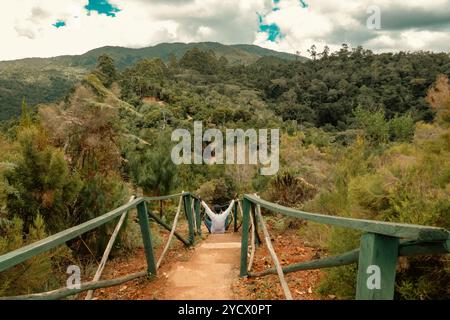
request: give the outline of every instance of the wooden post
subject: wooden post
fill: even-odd
[[[99,281],[101,277],[103,271],[105,267],[111,251],[115,241],[123,224],[124,223],[128,213],[128,211],[125,211],[122,215],[112,234],[102,257],[102,259],[94,276],[93,281]],[[86,295],[85,300],[90,300],[93,298],[94,290],[89,290]],[[129,201],[128,203],[130,203],[137,198],[133,195]]]
[[[255,242],[256,246],[259,246],[263,243],[259,234],[258,219],[259,219],[256,213],[256,205],[252,203],[251,208],[251,212],[250,214],[252,215],[255,228]]]
[[[241,255],[240,276],[245,278],[248,274],[247,268],[248,250],[248,240],[249,224],[250,208],[251,204],[250,201],[244,198],[243,201],[243,223],[242,230],[241,251]]]
[[[147,210],[145,200],[137,205],[138,217],[144,246],[146,257],[148,269],[147,268],[148,273],[152,275],[156,275],[156,267],[153,250],[149,220],[147,214]]]
[[[234,222],[233,220],[234,226],[234,232],[237,232],[238,230],[237,218],[238,216],[238,203],[236,203],[240,200],[236,200],[236,202],[234,206],[233,213],[233,218]]]
[[[159,269],[167,251],[169,250],[170,246],[171,243],[176,230],[177,225],[179,216],[181,211],[182,204],[183,200],[181,195],[179,201],[179,202],[176,214],[174,219],[172,228],[169,237],[165,246],[159,258],[157,263],[156,268]]]
[[[263,218],[261,214],[261,210],[259,204],[255,209],[255,214],[261,224],[262,229],[265,239],[268,250],[271,256],[276,268],[283,291],[287,300],[293,300],[293,298],[287,283],[285,279],[283,271],[280,263],[272,244],[270,235],[266,226]]]
[[[361,238],[358,269],[356,300],[392,300],[394,296],[395,279],[397,262],[399,247],[399,239],[395,237],[391,237],[372,233],[365,233]]]
[[[197,229],[197,235],[200,236],[202,235],[202,231],[201,228],[202,224],[200,212],[200,208],[201,204],[199,199],[194,199],[194,208],[196,221]]]
[[[189,240],[188,240],[191,245],[195,245],[195,234],[193,218],[191,202],[191,198],[190,194],[188,194],[183,196],[184,200],[184,204],[185,212],[188,222],[189,232]]]
[[[251,271],[253,265],[254,257],[256,249],[256,236],[255,225],[253,217],[253,215],[248,215],[250,216],[251,228],[251,251],[247,269],[250,274],[250,270]]]

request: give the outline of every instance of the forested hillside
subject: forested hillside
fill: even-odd
[[[223,56],[230,65],[255,63],[260,57],[271,56],[287,60],[307,60],[305,58],[285,53],[274,51],[251,45],[223,45],[219,43],[205,42],[188,44],[180,43],[164,43],[151,47],[136,49],[117,47],[104,47],[92,50],[80,56],[64,56],[52,58],[32,58],[20,60],[0,62],[0,121],[19,115],[21,102],[24,97],[31,106],[41,103],[55,102],[65,97],[73,86],[96,65],[98,55],[107,54],[115,60],[117,68],[121,70],[134,64],[138,61],[145,58],[159,58],[168,63],[172,55],[180,59],[185,52],[195,47],[205,51],[211,50],[219,57]]]
[[[30,109],[30,100],[23,100],[20,117],[1,123],[0,143],[0,254],[98,216],[126,202],[131,194],[160,195],[183,190],[194,190],[208,203],[223,203],[238,195],[257,192],[263,199],[295,208],[331,215],[438,226],[450,229],[450,59],[449,55],[423,52],[375,54],[361,48],[350,49],[345,46],[337,53],[311,51],[311,61],[288,60],[273,56],[262,57],[251,63],[241,64],[213,51],[192,48],[181,55],[173,54],[164,59],[143,59],[121,70],[110,55],[100,55],[94,68],[86,74],[80,72],[77,77],[67,76],[67,81],[75,84],[65,98],[53,103],[35,99],[40,106]],[[201,120],[206,128],[281,128],[280,172],[273,177],[259,175],[257,165],[194,165],[176,166],[172,163],[170,133],[177,128],[192,130],[194,120]],[[53,288],[60,279],[62,261],[75,261],[85,264],[100,256],[113,226],[109,225],[70,242],[63,248],[20,265],[0,274],[0,294],[16,294]],[[396,290],[396,299],[449,299],[450,271],[448,257],[434,257],[404,258],[399,266]],[[289,229],[330,255],[357,248],[360,234],[310,223],[294,223],[290,218],[270,217],[280,231]],[[356,266],[329,269],[317,291],[324,295],[332,294],[343,299],[355,297]],[[134,239],[136,223],[130,219],[113,254],[119,255],[131,251],[138,245]],[[162,208],[152,207],[156,211],[164,215]]]

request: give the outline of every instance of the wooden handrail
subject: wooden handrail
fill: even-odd
[[[142,198],[138,198],[130,203],[122,206],[110,212],[86,222],[79,225],[60,232],[41,240],[8,253],[0,256],[0,272],[1,272],[29,259],[39,254],[52,249],[87,232],[107,223],[116,218],[122,215],[122,213],[135,207],[145,200]]]
[[[312,261],[302,262],[285,266],[282,269],[285,274],[299,271],[312,270],[348,265],[359,262],[358,261],[360,249],[356,249],[345,253]],[[405,241],[401,242],[399,246],[399,256],[407,257],[427,254],[440,255],[447,254],[449,250],[446,244],[449,240],[445,241],[431,242]],[[249,272],[249,277],[261,277],[272,274],[277,274],[275,267],[259,272]]]
[[[409,224],[395,223],[379,221],[341,217],[305,212],[286,207],[266,201],[252,195],[245,195],[244,198],[255,204],[257,204],[266,209],[293,217],[320,223],[347,228],[394,237],[425,241],[442,240],[447,240],[449,237],[449,232],[442,228],[424,226]]]
[[[261,225],[264,236],[268,250],[271,256],[282,287],[284,293],[287,300],[293,300],[293,298],[287,283],[285,279],[283,271],[280,263],[278,258],[272,245],[271,238],[267,229],[266,225],[262,216],[261,211],[259,205],[256,208],[256,213],[258,221]]]
[[[286,207],[260,199],[257,195],[244,195],[243,221],[244,229],[242,234],[241,255],[241,264],[240,273],[241,277],[259,277],[271,274],[278,274],[282,281],[282,275],[292,272],[341,266],[358,262],[358,273],[356,298],[361,300],[374,299],[393,300],[397,260],[399,256],[407,256],[445,254],[450,252],[450,235],[448,231],[441,228],[407,224],[340,217],[305,212]],[[260,272],[251,272],[247,267],[248,228],[251,215],[251,207],[256,207],[259,219],[265,225],[259,210],[260,207],[288,216],[324,224],[358,230],[363,232],[361,237],[360,248],[335,256],[312,261],[303,262],[282,267],[276,263],[276,267]],[[369,274],[368,269],[374,266],[379,268],[382,285],[379,289],[370,288],[367,284]],[[270,243],[266,243],[273,258],[274,253]],[[263,230],[267,239],[267,230]]]
[[[142,272],[134,273],[119,278],[107,280],[95,281],[88,282],[81,284],[79,289],[62,288],[54,290],[47,292],[37,293],[26,295],[6,297],[0,297],[0,300],[56,300],[81,293],[86,291],[91,290],[116,286],[136,279],[141,278],[148,276],[148,272],[144,271]]]
[[[137,208],[139,222],[143,239],[148,268],[146,272],[142,272],[130,275],[117,279],[99,281],[101,271],[97,274],[94,281],[83,284],[81,289],[71,289],[63,288],[49,292],[13,297],[0,298],[1,299],[56,299],[76,294],[81,292],[115,285],[129,281],[136,278],[151,274],[156,275],[156,266],[153,253],[151,231],[149,227],[149,216],[153,216],[147,210],[146,202],[150,201],[167,200],[174,199],[180,197],[180,202],[179,209],[181,209],[181,203],[184,202],[184,209],[189,222],[189,231],[190,237],[189,241],[184,240],[181,236],[161,221],[156,221],[172,231],[171,235],[174,235],[182,241],[188,246],[194,244],[194,238],[195,236],[192,222],[194,218],[192,210],[189,206],[191,198],[197,198],[188,192],[183,192],[178,194],[156,197],[143,197],[133,200],[126,204],[116,209],[98,217],[23,247],[0,256],[0,272],[15,266],[35,256],[50,250],[62,244],[115,219],[121,217],[119,224],[114,231],[107,249],[103,257],[105,261],[109,253],[109,248],[112,244],[125,218],[126,214],[130,209]],[[102,270],[106,262],[102,260],[102,264],[99,269]]]
[[[146,201],[154,201],[167,200],[176,199],[180,197],[181,196],[187,196],[191,194],[188,192],[184,192],[180,193],[171,195],[164,196],[146,197],[142,198]]]

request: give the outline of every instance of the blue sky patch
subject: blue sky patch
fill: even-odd
[[[66,22],[62,20],[58,20],[53,24],[52,24],[54,27],[59,28],[64,27],[66,26]]]
[[[259,14],[258,12],[258,20],[259,32],[264,32],[268,34],[267,40],[274,42],[279,39],[283,39],[284,35],[282,34],[280,29],[278,25],[273,23],[274,24],[268,24],[264,22],[265,14]],[[278,6],[281,1],[282,0],[273,0],[273,3],[272,12],[278,11],[280,10],[279,6]],[[308,8],[309,6],[306,2],[306,0],[299,0],[300,6],[303,8]]]
[[[91,11],[95,11],[100,14],[104,14],[111,17],[115,17],[117,13],[121,11],[118,7],[116,7],[110,3],[109,2],[108,0],[89,0],[87,5],[85,6],[85,10],[86,8],[90,14]]]
[[[278,39],[283,37],[283,36],[279,27],[277,24],[268,24],[264,23],[264,19],[263,15],[259,14],[258,15],[259,27],[259,31],[267,33],[268,35],[267,39],[270,41],[274,42]]]

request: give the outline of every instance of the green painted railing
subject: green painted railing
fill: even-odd
[[[153,201],[169,200],[183,197],[184,209],[185,215],[188,222],[189,233],[189,237],[186,241],[180,234],[176,233],[175,236],[186,245],[191,247],[195,242],[194,219],[199,219],[200,215],[200,199],[192,193],[186,192],[167,196],[139,198],[110,212],[91,220],[53,235],[21,248],[0,256],[0,272],[4,271],[40,254],[48,251],[73,239],[74,239],[87,232],[95,229],[119,217],[124,213],[135,208],[137,209],[139,223],[144,246],[147,264],[147,275],[156,275],[157,273],[152,243],[152,235],[148,219],[152,219],[157,223],[169,230],[172,228],[148,211],[147,203]],[[56,290],[54,295],[50,295],[49,298],[59,298],[78,293],[81,291],[76,291],[64,289]],[[94,287],[99,288],[98,284],[89,282],[86,291]],[[104,281],[108,286],[115,281]],[[121,284],[121,280],[116,282]],[[35,298],[40,298],[37,294]],[[191,205],[194,200],[194,206]],[[198,228],[197,234],[200,232]],[[143,274],[139,272],[137,275]]]
[[[394,292],[397,261],[399,256],[407,256],[445,254],[450,252],[450,233],[446,229],[425,226],[339,217],[320,214],[309,213],[289,208],[263,200],[253,195],[245,195],[243,201],[243,223],[240,273],[241,277],[249,276],[257,277],[277,273],[275,268],[256,273],[249,272],[247,267],[248,253],[248,232],[250,225],[250,214],[256,217],[254,213],[257,207],[288,216],[318,223],[358,230],[363,232],[360,243],[360,248],[340,255],[286,266],[282,268],[283,274],[298,271],[334,267],[356,263],[358,264],[357,286],[356,299],[361,300],[393,300]],[[380,270],[380,286],[376,288],[368,285],[374,270]]]

